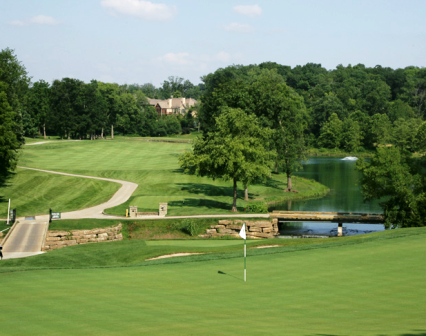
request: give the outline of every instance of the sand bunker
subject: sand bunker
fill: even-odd
[[[258,246],[254,248],[270,248],[275,247],[279,247],[282,245],[266,245],[262,246]]]
[[[174,253],[176,254],[172,254],[164,255],[148,259],[145,260],[147,261],[161,259],[175,257],[186,256],[191,255],[195,255],[204,254],[202,253]]]

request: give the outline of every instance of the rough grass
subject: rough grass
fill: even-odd
[[[9,335],[80,335],[84,334],[105,335],[137,335],[144,334],[167,335],[397,335],[425,335],[426,291],[424,284],[426,273],[426,229],[404,229],[342,239],[314,240],[284,242],[288,246],[266,249],[249,249],[247,264],[247,282],[243,283],[242,241],[203,241],[184,241],[153,242],[133,241],[105,243],[70,247],[23,260],[2,260],[0,269],[2,282],[0,294],[4,308],[1,315],[2,333]],[[146,257],[161,253],[198,251],[207,254],[143,262]],[[60,267],[68,269],[42,270],[42,268]],[[24,272],[12,272],[31,268],[36,270]]]
[[[33,146],[26,146],[22,154],[19,165],[29,167],[94,176],[106,177],[131,181],[140,185],[128,202],[106,211],[111,214],[124,215],[129,205],[136,205],[142,212],[158,211],[159,202],[168,202],[169,215],[220,214],[230,213],[233,191],[231,182],[227,182],[183,174],[178,165],[178,155],[191,148],[191,144],[149,142],[120,138],[112,140],[105,140],[70,142],[56,142]],[[29,185],[33,173],[26,172],[27,178],[19,177],[24,172],[20,170],[9,188],[1,191],[5,199],[11,197],[19,215],[46,213],[49,207],[56,208],[56,204],[67,204],[66,208],[57,209],[60,211],[76,210],[80,208],[95,196],[107,200],[113,192],[103,185],[93,189],[89,184],[87,179],[81,179],[81,185],[77,184],[78,177],[69,185],[62,185],[61,180],[65,178],[60,176],[51,177],[51,183],[46,185],[43,181]],[[294,178],[294,187],[299,193],[283,193],[286,186],[286,176],[273,174],[265,184],[250,186],[249,191],[250,201],[262,201],[298,198],[306,194],[324,195],[328,189],[320,184],[300,178]],[[243,191],[241,188],[237,205],[240,212],[250,203],[243,200]],[[42,191],[45,187],[54,189],[55,193]],[[4,212],[4,201],[0,206],[0,217]],[[87,186],[83,193],[81,188]],[[59,195],[61,200],[57,202]]]

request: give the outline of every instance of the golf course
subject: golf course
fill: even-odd
[[[243,239],[200,239],[181,232],[179,221],[165,218],[161,220],[91,219],[53,221],[49,228],[59,230],[86,229],[123,224],[124,241],[71,246],[28,258],[1,260],[0,265],[2,312],[0,319],[0,334],[9,335],[329,335],[426,335],[426,259],[426,228],[416,228],[391,230],[363,235],[317,239],[272,239],[247,241],[247,283],[243,279]],[[184,174],[178,165],[177,156],[192,147],[189,143],[149,142],[136,138],[100,141],[54,142],[24,147],[18,166],[130,181],[140,185],[128,202],[105,212],[123,216],[128,205],[136,205],[143,211],[158,211],[158,202],[168,202],[170,215],[214,214],[225,217],[231,213],[232,183]],[[95,205],[108,200],[120,186],[110,182],[63,176],[19,168],[7,187],[2,189],[1,218],[6,216],[6,199],[12,198],[12,207],[17,208],[18,216],[46,214],[49,208],[59,211],[71,211]],[[244,201],[243,189],[239,186],[238,209],[241,214],[253,202],[271,202],[324,195],[329,190],[317,182],[297,177],[293,181],[297,193],[285,193],[286,175],[274,173],[265,183],[249,186],[250,201]],[[199,219],[196,223],[201,227],[218,219]],[[178,253],[190,254],[173,258],[151,259]],[[168,232],[173,239],[162,239]]]
[[[159,202],[168,202],[168,215],[230,214],[232,202],[232,183],[184,174],[178,163],[178,156],[191,148],[191,143],[149,142],[136,138],[99,141],[58,141],[35,145],[25,146],[19,161],[19,166],[83,175],[117,179],[137,183],[139,186],[128,202],[105,211],[110,214],[123,216],[130,205],[135,205],[142,211],[147,212],[158,211]],[[109,199],[119,187],[117,183],[62,176],[41,172],[19,169],[9,185],[2,190],[3,201],[11,198],[19,216],[47,214],[49,209],[60,212],[76,210],[99,204]],[[265,183],[249,186],[249,201],[244,201],[243,188],[239,186],[238,210],[242,211],[253,202],[285,201],[305,197],[321,196],[329,191],[326,187],[314,181],[294,177],[294,187],[300,193],[283,193],[286,186],[286,174],[273,174]],[[0,217],[6,217],[7,207],[1,207]]]

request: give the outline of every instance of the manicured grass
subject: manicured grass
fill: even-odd
[[[53,220],[49,227],[50,230],[87,230],[115,226],[122,222],[122,231],[125,239],[203,239],[196,236],[192,238],[185,228],[185,223],[188,219],[166,219],[147,220],[123,219],[125,220],[105,219]],[[190,220],[197,226],[196,235],[206,232],[205,229],[210,228],[210,225],[217,225],[220,218],[191,218]],[[230,236],[228,237],[218,237],[218,239],[234,239]],[[244,218],[244,220],[259,220],[252,218]]]
[[[17,173],[9,182],[7,187],[0,189],[1,194],[5,196],[0,201],[0,217],[6,218],[9,198],[11,199],[11,208],[17,208],[17,216],[45,214],[51,209],[57,212],[62,212],[89,207],[105,202],[120,188],[120,184],[97,180],[65,176],[23,169],[17,169]]]
[[[247,282],[243,283],[242,239],[239,245],[233,245],[210,247],[205,247],[203,251],[216,250],[210,257],[206,255],[142,262],[146,266],[78,269],[36,270],[17,273],[19,260],[2,260],[0,268],[2,282],[0,293],[2,300],[1,329],[3,334],[12,335],[124,335],[335,335],[424,335],[426,328],[426,288],[424,284],[426,273],[426,229],[404,229],[359,237],[335,238],[319,243],[284,242],[293,244],[286,247],[266,249],[249,249],[247,264]],[[25,259],[26,267],[46,266],[71,267],[91,267],[86,256],[104,266],[113,266],[119,258],[124,266],[147,257],[149,249],[158,249],[158,253],[174,251],[202,251],[203,247],[191,246],[165,246],[155,242],[132,241],[76,246]]]
[[[59,142],[33,146],[26,146],[19,162],[20,166],[30,167],[86,175],[115,178],[138,183],[139,187],[129,201],[120,206],[107,210],[110,214],[124,215],[129,205],[137,205],[140,211],[158,211],[159,202],[168,202],[168,215],[217,214],[229,214],[232,203],[232,183],[183,174],[178,164],[178,155],[191,148],[191,144],[150,142],[119,138],[112,140],[104,140],[69,142],[65,143]],[[265,184],[250,186],[249,191],[250,201],[273,201],[299,198],[305,196],[319,196],[327,193],[327,188],[318,183],[294,177],[294,187],[299,193],[283,193],[286,186],[286,176],[273,174]],[[43,196],[43,204],[37,203],[40,193],[30,187],[21,188],[24,194],[14,194],[17,204],[27,204],[19,210],[19,215],[34,214],[34,209],[40,209],[36,212],[46,212],[49,206],[64,203],[74,206],[73,211],[81,206],[76,204],[80,192],[79,187],[65,186],[52,177],[55,181],[54,185],[63,192],[64,199],[59,203],[55,203],[55,194],[49,199],[49,192]],[[95,194],[104,199],[112,195],[111,191],[102,186],[101,190],[85,191],[85,195]],[[237,205],[241,212],[250,203],[243,200],[243,190],[241,188]],[[6,198],[18,189],[14,183],[9,193],[4,193]],[[88,184],[88,180],[83,179],[82,184]],[[57,179],[63,179],[60,175]],[[19,185],[25,186],[24,182]]]

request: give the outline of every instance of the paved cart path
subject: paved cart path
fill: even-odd
[[[5,259],[25,257],[42,253],[41,249],[43,245],[48,226],[49,215],[36,216],[34,220],[27,220],[24,218],[18,218],[18,222],[6,242],[3,250]],[[106,202],[89,208],[68,212],[61,212],[61,219],[73,219],[92,218],[103,219],[107,218],[114,219],[124,219],[127,217],[121,216],[108,215],[104,213],[105,209],[117,206],[127,201],[132,195],[137,188],[138,184],[131,182],[120,180],[90,176],[73,174],[26,167],[18,167],[20,168],[68,176],[102,180],[121,184],[121,188]],[[204,215],[182,216],[168,216],[167,219],[194,218],[230,218],[234,217],[243,218],[268,218],[270,214],[224,214],[222,215]],[[153,216],[144,216],[143,219],[161,219],[165,217]]]
[[[98,218],[124,218],[119,216],[114,216],[106,215],[102,212],[108,208],[114,207],[126,202],[137,188],[138,184],[131,182],[121,180],[74,174],[52,171],[40,169],[25,167],[20,167],[18,168],[32,170],[55,174],[84,178],[94,179],[107,181],[121,184],[121,188],[112,196],[110,200],[101,204],[88,208],[80,210],[69,212],[61,213],[61,218],[65,219]]]

